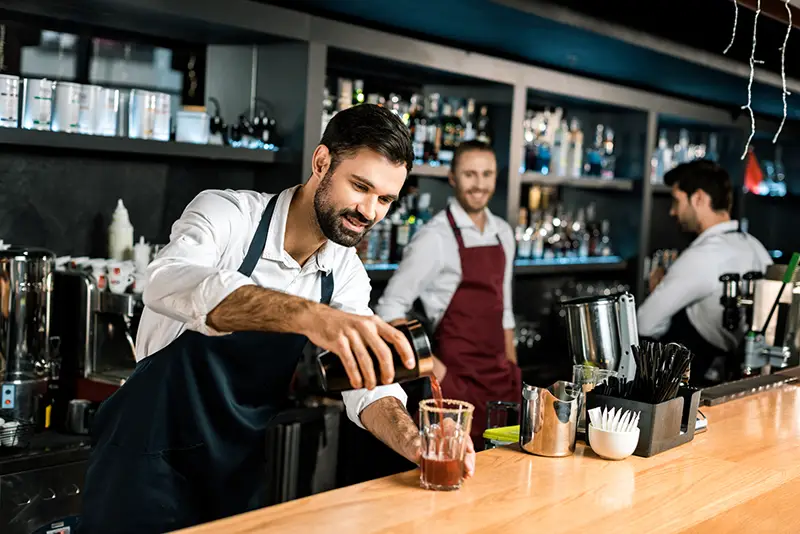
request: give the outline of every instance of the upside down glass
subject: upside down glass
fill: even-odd
[[[419,406],[422,453],[420,464],[420,485],[426,489],[444,491],[460,489],[465,471],[464,463],[474,410],[474,406],[467,402],[445,399],[438,403],[433,399],[427,399],[420,402]]]

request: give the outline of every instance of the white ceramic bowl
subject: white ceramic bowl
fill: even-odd
[[[605,459],[612,460],[621,460],[626,458],[632,454],[636,448],[640,435],[640,430],[637,428],[630,432],[614,432],[597,429],[590,424],[588,429],[590,446],[597,455]]]

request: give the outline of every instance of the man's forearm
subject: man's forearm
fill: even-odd
[[[361,422],[367,430],[396,452],[412,462],[418,463],[420,443],[419,430],[401,401],[394,397],[383,397],[366,407],[361,413]]]
[[[505,335],[505,340],[506,358],[510,361],[516,364],[517,362],[517,353],[516,348],[514,342],[514,337],[515,333],[514,329],[507,329],[504,331]]]
[[[315,307],[320,306],[318,303],[289,294],[253,285],[248,285],[238,289],[229,295],[207,315],[207,324],[214,329],[221,332],[252,331],[262,331],[286,333],[302,333],[305,322]]]

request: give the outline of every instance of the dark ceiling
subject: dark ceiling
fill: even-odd
[[[516,9],[493,0],[408,0],[404,2],[385,0],[268,0],[272,4],[479,52],[592,77],[714,105],[739,113],[746,102],[747,79],[634,44],[627,43],[590,30],[552,20],[547,17],[547,4],[537,0],[517,1],[523,9]],[[735,7],[731,0],[672,0],[632,1],[562,0],[551,4],[604,21],[613,23],[719,56],[730,41]],[[787,26],[762,15],[758,23],[757,59],[765,62],[758,68],[780,74],[780,50]],[[750,57],[754,12],[740,6],[737,35],[728,57],[746,66]],[[781,88],[755,82],[753,89],[753,107],[757,113],[775,116],[782,115]],[[794,31],[787,47],[787,76],[800,79],[800,40]],[[789,97],[790,118],[800,118],[800,95]],[[524,2],[535,2],[540,8],[537,16],[525,10]]]

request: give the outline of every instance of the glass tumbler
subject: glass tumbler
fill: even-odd
[[[464,461],[475,407],[468,402],[446,399],[438,402],[434,399],[427,399],[420,402],[419,406],[422,453],[420,461],[420,485],[426,489],[444,491],[460,489],[465,472]]]

